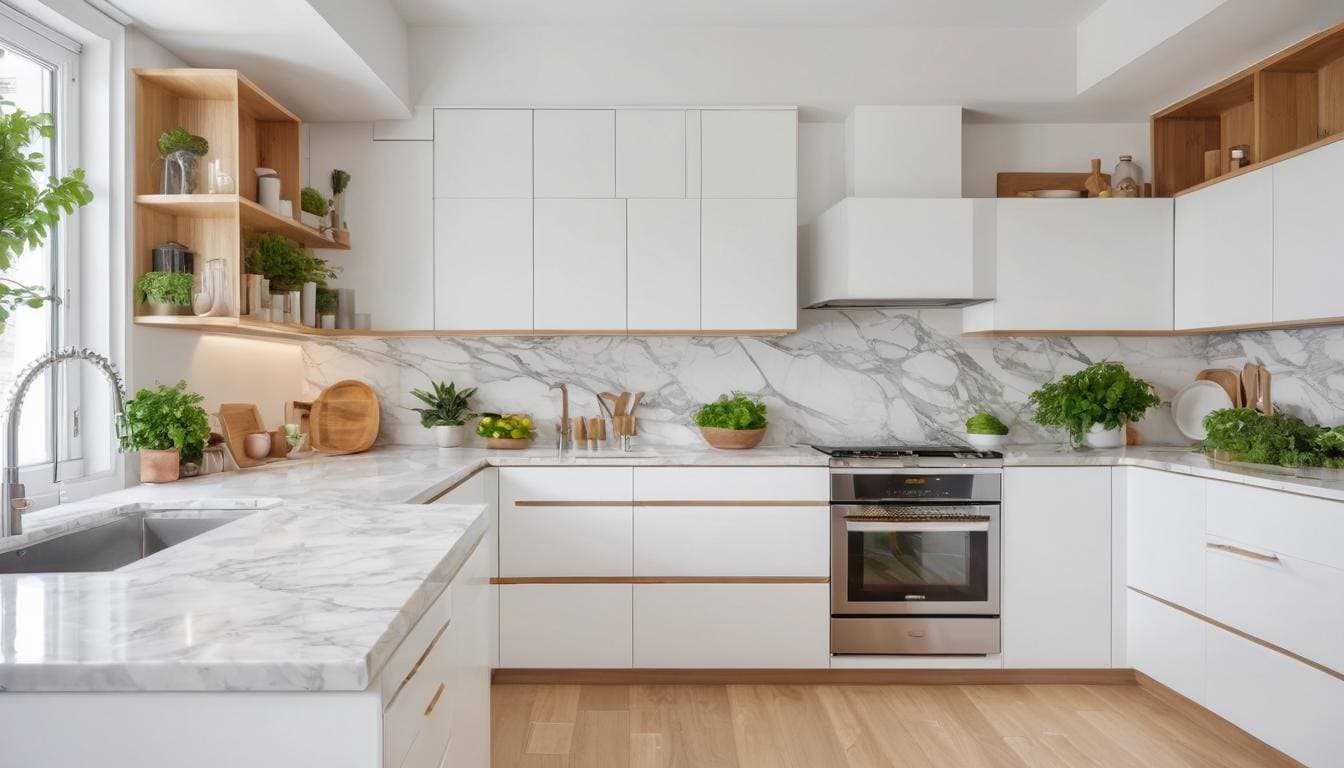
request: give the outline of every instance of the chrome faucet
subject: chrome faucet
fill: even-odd
[[[570,433],[569,404],[567,385],[564,383],[554,383],[549,386],[550,390],[560,389],[561,395],[561,418],[559,423],[558,436],[558,451],[563,454],[564,448],[569,441]]]
[[[31,502],[25,496],[26,491],[19,479],[18,466],[18,431],[23,401],[30,386],[46,368],[68,360],[85,360],[101,370],[112,386],[115,405],[114,419],[118,425],[117,431],[120,435],[120,417],[124,409],[124,386],[115,366],[105,357],[91,350],[71,347],[68,347],[46,354],[32,361],[16,378],[4,411],[4,426],[6,437],[3,476],[0,480],[0,538],[22,533],[21,515]]]

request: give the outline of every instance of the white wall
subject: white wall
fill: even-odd
[[[1181,31],[1225,2],[1227,0],[1107,0],[1078,25],[1076,39],[1077,53],[1076,72],[1078,93],[1086,90]]]

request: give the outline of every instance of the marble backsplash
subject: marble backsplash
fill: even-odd
[[[369,381],[383,401],[381,442],[430,443],[431,434],[419,426],[410,388],[426,388],[431,378],[479,388],[473,406],[478,410],[525,412],[544,424],[559,416],[559,394],[547,390],[553,381],[569,384],[572,415],[597,416],[596,391],[647,391],[639,416],[641,438],[662,445],[700,442],[689,415],[700,404],[732,389],[757,394],[769,405],[768,445],[808,442],[960,441],[965,418],[983,406],[1011,425],[1013,442],[1059,441],[1061,434],[1032,423],[1027,395],[1048,380],[1106,359],[1124,363],[1132,373],[1151,381],[1165,402],[1203,367],[1239,367],[1248,360],[1259,360],[1274,376],[1274,400],[1281,409],[1308,420],[1331,425],[1344,422],[1344,327],[1169,337],[962,337],[959,310],[802,311],[798,333],[784,338],[731,337],[357,338],[305,342],[303,349],[309,388],[314,391],[344,378]],[[1149,443],[1183,443],[1165,403],[1139,426]]]

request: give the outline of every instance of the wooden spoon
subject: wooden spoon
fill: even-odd
[[[639,406],[644,398],[646,393],[641,391],[635,393],[629,409],[629,416],[634,417]]]
[[[1259,376],[1256,364],[1247,362],[1243,368],[1241,376],[1241,382],[1243,394],[1243,400],[1245,407],[1256,408],[1259,400]]]
[[[1258,373],[1258,394],[1260,410],[1267,415],[1272,415],[1273,411],[1273,407],[1271,393],[1271,375],[1265,368],[1257,365]]]
[[[627,391],[623,391],[617,398],[614,413],[617,418],[627,415],[627,411],[631,398],[631,393]]]

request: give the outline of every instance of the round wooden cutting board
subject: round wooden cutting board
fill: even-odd
[[[368,385],[356,380],[345,380],[329,386],[313,402],[309,418],[311,444],[314,449],[325,454],[347,454],[365,451],[372,446],[378,434],[380,419],[378,397]]]

